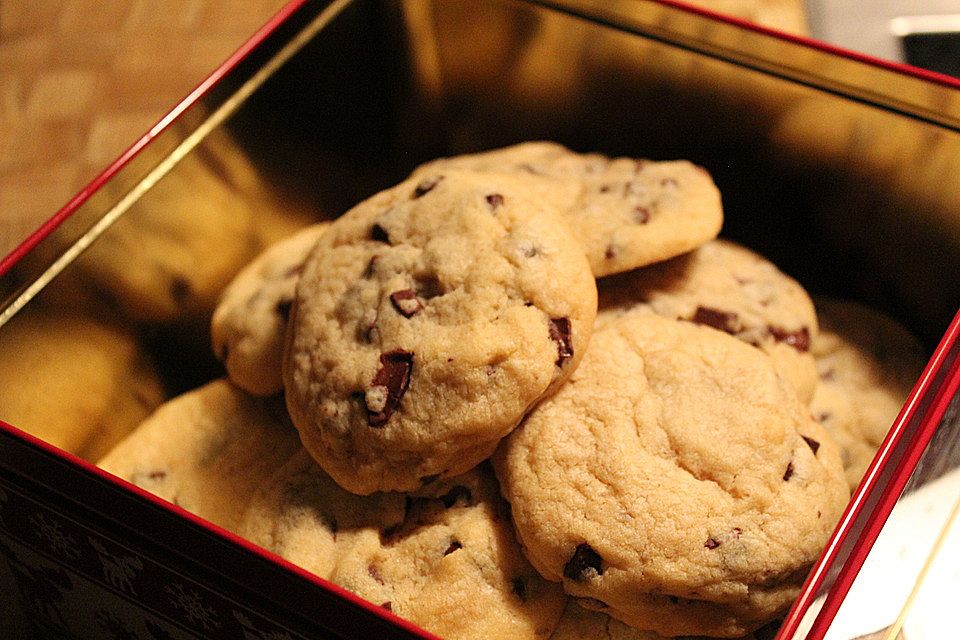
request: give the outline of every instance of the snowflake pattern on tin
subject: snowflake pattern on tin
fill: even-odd
[[[190,625],[200,625],[208,631],[219,628],[221,625],[213,608],[205,604],[199,593],[192,589],[188,589],[178,582],[167,586],[165,590],[174,608],[181,611]]]
[[[68,559],[75,560],[81,556],[76,539],[64,532],[60,522],[48,517],[44,512],[38,512],[30,517],[30,522],[34,525],[36,534],[45,542],[52,552]]]

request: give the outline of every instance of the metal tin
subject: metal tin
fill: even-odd
[[[248,209],[241,217],[283,202],[295,219],[332,217],[358,200],[401,179],[421,160],[532,139],[553,139],[579,150],[660,158],[687,158],[709,169],[723,193],[726,216],[724,235],[756,248],[817,293],[859,300],[891,313],[923,339],[932,356],[777,638],[823,638],[888,518],[910,491],[960,465],[960,421],[957,417],[960,278],[960,83],[947,77],[878,61],[669,2],[403,0],[311,2],[294,0],[140,140],[0,264],[0,325],[47,298],[103,308],[150,334],[176,387],[188,388],[216,373],[216,364],[199,352],[209,300],[197,292],[173,296],[172,309],[151,313],[78,285],[99,247],[111,246],[111,233],[149,233],[141,219],[166,188],[192,206],[217,197],[217,187],[197,190],[192,167],[198,161]],[[47,637],[95,638],[123,631],[141,638],[430,637],[407,622],[11,426],[0,425],[0,628]]]

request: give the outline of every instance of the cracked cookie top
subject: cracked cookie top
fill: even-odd
[[[378,493],[361,497],[343,490],[304,452],[292,458],[254,497],[244,519],[242,534],[290,561],[441,636],[464,639],[534,640],[548,638],[560,617],[564,599],[560,587],[544,580],[525,559],[515,538],[510,518],[489,465],[482,465],[461,476],[433,482],[414,494]]]
[[[788,608],[846,504],[848,493],[837,449],[761,352],[714,329],[646,314],[628,314],[594,334],[589,352],[562,390],[539,405],[497,451],[494,461],[504,496],[511,502],[516,529],[530,561],[546,578],[560,582],[583,606],[598,609],[635,627],[669,636],[700,634],[734,638],[764,624]]]
[[[810,349],[819,329],[813,303],[802,286],[760,255],[731,241],[719,239],[710,242],[690,253],[659,264],[603,279],[598,283],[599,297],[598,328],[629,311],[647,311],[669,318],[691,321],[728,333],[762,350],[773,358],[778,372],[791,383],[803,401],[810,401],[817,383],[815,364]]]
[[[530,197],[524,183],[511,177],[453,170],[408,180],[365,201],[333,223],[306,260],[292,309],[284,367],[287,407],[306,447],[338,484],[355,493],[417,489],[425,478],[457,476],[485,459],[535,402],[557,388],[576,366],[586,349],[596,312],[596,286],[583,252],[555,209]]]
[[[671,258],[691,250],[717,236],[722,226],[723,214],[720,193],[706,170],[687,161],[655,161],[622,157],[612,158],[596,153],[578,154],[557,143],[535,141],[485,152],[435,160],[417,169],[413,175],[429,175],[449,169],[471,170],[486,173],[511,175],[526,181],[540,200],[553,202],[583,247],[595,277],[618,273]]]
[[[98,466],[221,527],[234,531],[251,496],[298,448],[297,434],[288,420],[282,403],[278,399],[252,397],[222,378],[179,396],[162,405],[134,431],[98,462]]]

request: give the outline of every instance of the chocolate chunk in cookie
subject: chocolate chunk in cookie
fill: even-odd
[[[418,490],[422,477],[449,477],[462,473],[490,455],[500,439],[514,428],[532,405],[556,389],[576,367],[588,343],[595,315],[595,283],[584,255],[556,208],[532,197],[526,184],[510,176],[450,170],[413,178],[364,202],[334,222],[307,259],[297,288],[284,367],[284,388],[288,408],[305,444],[323,468],[348,490],[363,494],[385,490]],[[370,238],[388,237],[388,244]]]

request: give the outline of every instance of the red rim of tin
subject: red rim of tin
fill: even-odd
[[[690,5],[680,0],[651,0],[654,2],[711,18],[717,21],[735,25],[744,29],[772,36],[787,41],[831,54],[840,57],[860,62],[905,75],[911,76],[952,88],[960,89],[960,79],[947,75],[903,63],[876,57],[805,36],[798,35],[762,25],[740,18],[719,13],[706,8]]]
[[[824,634],[854,581],[876,538],[936,429],[952,397],[960,388],[960,357],[954,360],[939,389],[931,389],[933,382],[960,340],[960,316],[959,312],[951,323],[883,443],[861,484],[855,492],[821,557],[812,570],[778,634],[777,639],[792,638],[804,614],[814,600],[855,519],[862,515],[865,497],[875,489],[881,490],[877,505],[867,516],[860,537],[840,571],[832,588],[807,637],[818,638]],[[0,276],[4,275],[25,255],[51,233],[133,158],[250,55],[270,35],[306,4],[309,0],[291,0],[162,118],[52,216],[0,261]],[[231,533],[105,471],[88,462],[0,421],[0,429],[141,498],[280,566],[363,609],[425,639],[437,638],[409,622]],[[814,49],[955,89],[960,89],[960,79],[904,64],[877,58],[806,37],[791,34],[674,0],[651,0],[658,3]],[[879,470],[889,462],[893,451],[903,439],[912,438],[886,486],[877,487]],[[907,429],[923,398],[936,394],[917,428],[912,432]]]
[[[863,527],[813,623],[806,637],[816,639],[824,636],[843,602],[879,534],[936,430],[949,404],[960,388],[960,357],[955,357],[960,346],[960,312],[958,312],[914,387],[847,507],[823,553],[806,580],[800,595],[794,603],[777,636],[778,640],[788,640],[793,638],[806,612],[815,599],[851,530],[854,521],[863,517]],[[933,394],[934,396],[917,426],[912,429],[910,423],[921,407],[921,401]],[[886,484],[881,486],[880,471],[886,464],[897,464]],[[877,502],[869,513],[864,512],[866,496],[879,491]],[[894,451],[904,438],[911,438],[899,460],[892,459]],[[939,388],[933,388],[934,380],[947,367]]]

